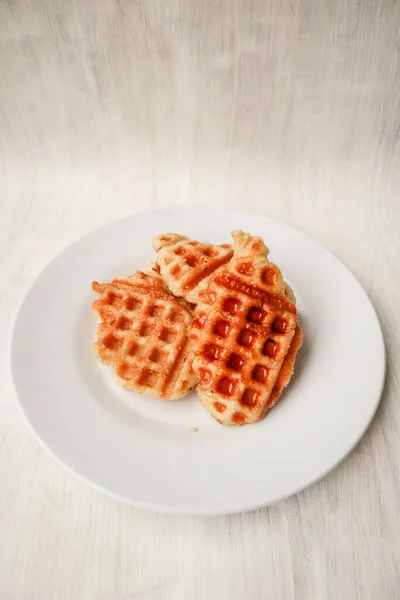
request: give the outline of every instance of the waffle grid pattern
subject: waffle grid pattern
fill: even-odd
[[[199,300],[199,294],[204,287],[207,279],[217,268],[225,264],[232,258],[233,248],[227,244],[221,246],[201,243],[184,238],[175,234],[168,235],[159,236],[153,240],[153,245],[158,251],[157,261],[160,266],[161,273],[170,290],[177,296],[182,296],[190,302],[197,304]]]
[[[162,397],[182,397],[195,383],[188,358],[187,326],[189,325],[191,316],[189,312],[174,300],[172,296],[159,291],[157,296],[149,291],[148,286],[143,289],[139,286],[114,283],[112,284],[93,284],[94,290],[101,294],[101,298],[94,302],[93,307],[102,320],[97,329],[98,339],[94,346],[95,353],[102,362],[111,366],[119,382],[128,389]]]
[[[297,323],[297,316],[289,311],[262,302],[243,293],[236,292],[232,295],[232,291],[225,288],[217,288],[208,303],[204,303],[196,309],[192,329],[199,349],[194,362],[194,368],[199,380],[199,392],[204,402],[208,403],[210,412],[217,418],[227,410],[231,413],[232,421],[239,424],[249,421],[258,420],[260,414],[266,410],[284,359],[288,352]]]

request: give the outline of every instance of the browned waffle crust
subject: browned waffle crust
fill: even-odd
[[[199,302],[200,293],[204,289],[211,274],[231,259],[233,252],[232,247],[227,244],[219,246],[206,243],[201,243],[175,233],[157,235],[153,240],[153,246],[157,253],[157,261],[159,265],[161,274],[169,288],[176,296],[180,296],[195,304]]]
[[[234,232],[235,254],[230,263],[216,271],[211,277],[195,311],[190,334],[194,342],[195,352],[193,367],[199,382],[197,391],[205,408],[222,424],[242,424],[259,421],[277,401],[283,389],[288,383],[292,374],[296,352],[301,345],[302,337],[295,305],[287,296],[286,285],[278,268],[267,260],[268,251],[261,240],[239,232]]]
[[[100,284],[94,281],[91,288],[101,296],[93,304],[93,311],[102,319],[97,329],[98,340],[94,343],[94,352],[100,361],[110,366],[114,373],[118,382],[126,389],[166,399],[175,399],[184,396],[194,385],[196,381],[192,368],[192,355],[187,333],[192,316],[192,311],[187,303],[180,302],[170,294],[159,276],[153,277],[139,272],[131,277],[116,278],[110,283]]]

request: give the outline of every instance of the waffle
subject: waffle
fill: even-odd
[[[166,289],[168,290],[168,289],[162,277],[160,272],[160,268],[157,262],[151,262],[146,269],[146,274],[150,276],[158,279],[162,281]]]
[[[101,296],[93,304],[93,309],[101,321],[97,328],[97,340],[94,345],[94,353],[101,362],[110,366],[118,383],[128,390],[165,399],[176,399],[186,395],[196,382],[192,367],[192,355],[187,333],[192,316],[192,311],[189,304],[183,301],[178,301],[169,293],[160,275],[151,276],[137,271],[135,276],[116,278],[110,283],[100,284],[94,281],[91,288]]]
[[[220,423],[228,425],[258,422],[278,400],[284,387],[289,383],[293,370],[296,353],[302,342],[302,332],[298,324],[296,307],[291,298],[292,292],[283,279],[280,270],[268,260],[268,250],[261,239],[240,232],[233,232],[234,242],[234,255],[229,264],[219,269],[212,275],[195,311],[190,333],[195,349],[193,368],[199,382],[197,390],[203,405]]]
[[[171,233],[156,236],[153,240],[153,246],[157,254],[157,261],[160,268],[160,272],[168,287],[176,296],[181,296],[191,303],[198,304],[202,290],[206,288],[210,275],[223,265],[229,262],[233,254],[233,248],[227,244],[218,246],[206,243],[200,243],[178,234]]]

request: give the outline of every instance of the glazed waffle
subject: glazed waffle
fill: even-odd
[[[153,240],[153,246],[157,254],[157,261],[160,267],[161,274],[172,293],[185,299],[194,304],[199,302],[201,291],[206,287],[210,275],[223,265],[229,262],[233,254],[233,248],[227,244],[221,246],[197,242],[179,234],[171,233],[156,236]]]
[[[91,288],[102,296],[93,303],[93,309],[102,321],[97,328],[97,340],[94,345],[94,353],[101,362],[110,366],[114,373],[118,383],[128,390],[167,399],[176,399],[185,395],[195,385],[196,381],[192,368],[192,357],[187,332],[192,316],[192,311],[187,303],[180,302],[171,295],[159,275],[151,276],[138,272],[134,276],[117,278],[110,283],[100,284],[94,281]]]
[[[195,346],[194,371],[199,381],[197,391],[205,408],[220,422],[227,425],[251,423],[260,420],[277,401],[284,387],[289,383],[293,370],[296,353],[302,342],[302,333],[300,329],[295,305],[290,299],[290,290],[283,280],[280,270],[267,260],[268,250],[261,239],[239,232],[233,232],[235,253],[229,264],[219,269],[210,278],[207,286],[195,311],[190,333]]]

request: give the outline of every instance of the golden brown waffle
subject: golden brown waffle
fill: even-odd
[[[171,233],[156,236],[153,240],[153,246],[157,253],[157,261],[160,267],[160,272],[168,287],[176,296],[180,296],[194,304],[198,303],[201,292],[206,286],[210,276],[216,269],[229,262],[233,254],[233,248],[227,244],[219,246],[206,243],[200,243],[178,234]]]
[[[102,284],[93,281],[92,287],[101,297],[93,303],[93,309],[102,321],[97,328],[98,339],[94,345],[94,353],[101,362],[110,366],[114,373],[118,383],[129,390],[166,399],[176,399],[186,395],[196,382],[192,367],[192,357],[190,344],[187,334],[192,315],[192,311],[189,305],[174,298],[166,288],[164,283],[159,275],[154,277],[138,272],[134,276],[117,278],[110,283]]]
[[[160,268],[157,262],[151,262],[146,269],[146,274],[152,277],[159,279],[163,282],[166,289],[168,289],[162,277],[160,272]]]
[[[235,253],[229,264],[219,269],[212,275],[195,311],[190,334],[195,346],[194,371],[199,381],[197,391],[205,408],[220,422],[227,425],[251,423],[260,420],[277,401],[284,387],[289,383],[293,370],[296,353],[302,342],[302,333],[300,329],[295,304],[289,299],[291,290],[283,280],[280,270],[267,259],[268,250],[261,239],[239,231],[233,232]]]

